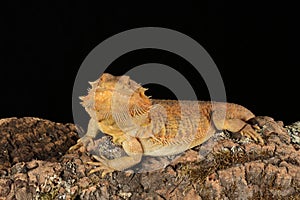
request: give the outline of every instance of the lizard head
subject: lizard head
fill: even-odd
[[[141,115],[149,111],[151,106],[151,102],[150,98],[145,95],[146,89],[139,84],[129,78],[129,76],[114,76],[105,72],[101,77],[94,82],[90,82],[92,87],[89,91],[87,96],[84,96],[80,98],[82,100],[81,104],[85,107],[89,114],[92,112],[96,111],[98,120],[102,120],[107,118],[111,118],[112,112],[119,113],[129,112],[132,117],[136,116]]]

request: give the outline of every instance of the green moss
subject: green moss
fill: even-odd
[[[44,200],[52,200],[57,196],[58,192],[58,188],[53,188],[55,189],[51,188],[53,189],[49,192],[48,193],[44,193],[40,194],[40,195],[39,199]]]

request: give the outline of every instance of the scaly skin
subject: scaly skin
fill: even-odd
[[[127,76],[115,76],[105,73],[97,81],[90,83],[92,87],[87,96],[81,97],[83,105],[91,117],[88,127],[87,134],[82,138],[78,142],[75,146],[71,147],[72,150],[86,144],[96,137],[98,130],[113,137],[113,142],[122,146],[128,156],[109,160],[95,156],[93,157],[99,162],[89,162],[89,164],[99,166],[89,172],[92,173],[103,170],[102,176],[109,172],[117,170],[122,170],[133,166],[141,161],[142,155],[159,156],[172,155],[183,152],[188,149],[201,144],[207,140],[218,130],[227,130],[231,132],[238,132],[262,144],[264,143],[261,137],[247,121],[256,116],[247,109],[237,104],[217,102],[165,100],[151,99],[143,93],[147,90],[132,80]]]

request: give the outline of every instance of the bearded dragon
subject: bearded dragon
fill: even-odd
[[[81,103],[91,118],[88,125],[88,129],[86,135],[78,140],[77,144],[70,148],[73,150],[92,141],[97,135],[98,130],[108,135],[112,136],[113,143],[121,145],[128,156],[117,158],[110,160],[97,156],[93,156],[98,162],[88,162],[88,164],[98,166],[89,173],[103,170],[102,175],[116,170],[120,171],[131,167],[139,163],[143,155],[158,156],[174,155],[201,144],[210,138],[217,130],[226,130],[230,132],[238,132],[242,135],[251,138],[260,144],[264,143],[263,139],[247,121],[256,116],[253,113],[244,107],[236,104],[223,102],[197,101],[188,101],[166,100],[152,99],[145,94],[146,89],[139,84],[129,78],[129,76],[114,76],[105,72],[99,79],[94,82],[90,82],[92,87],[86,96],[80,97]]]

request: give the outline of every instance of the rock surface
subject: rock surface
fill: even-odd
[[[102,178],[98,172],[90,175],[87,174],[93,167],[84,163],[92,161],[91,156],[81,149],[75,152],[66,152],[74,144],[78,138],[75,126],[71,124],[60,124],[41,119],[27,117],[18,119],[14,118],[0,120],[0,199],[192,199],[196,200],[205,199],[300,199],[300,145],[295,138],[298,134],[297,124],[284,128],[282,122],[276,122],[270,117],[256,117],[256,122],[261,128],[261,133],[267,144],[261,146],[247,139],[240,138],[236,139],[223,133],[219,133],[203,144],[180,155],[172,157],[154,158],[148,157],[144,158],[143,166],[132,169],[125,172],[115,172]],[[93,144],[103,148],[96,152],[89,152],[106,156],[117,157],[124,154],[123,150],[117,146],[112,145],[109,137],[102,137]],[[135,173],[131,172],[141,169],[147,172]],[[112,148],[106,148],[106,144]]]

